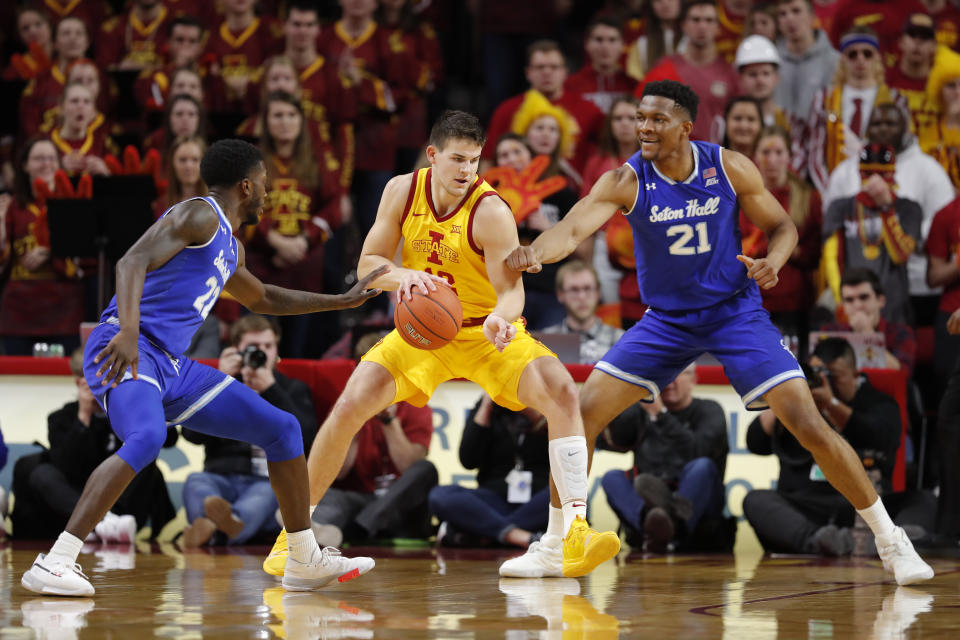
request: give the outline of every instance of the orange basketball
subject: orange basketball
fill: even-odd
[[[462,320],[462,307],[456,294],[449,286],[438,284],[437,289],[424,296],[417,287],[413,287],[411,300],[406,300],[403,296],[395,308],[394,317],[395,326],[406,342],[415,347],[426,350],[434,350],[442,347],[454,339],[460,329]]]

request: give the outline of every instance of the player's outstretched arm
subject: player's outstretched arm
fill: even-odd
[[[497,304],[484,323],[483,331],[486,338],[502,352],[516,334],[516,329],[512,324],[522,313],[525,301],[524,291],[520,271],[507,268],[507,258],[519,244],[517,229],[514,217],[506,203],[498,197],[487,197],[480,203],[473,226],[475,241],[483,253],[489,280],[497,295]]]
[[[265,284],[253,275],[245,266],[245,249],[238,242],[238,263],[236,271],[227,283],[225,289],[248,309],[256,313],[275,315],[293,315],[356,307],[382,292],[380,288],[371,288],[371,283],[389,269],[389,265],[383,265],[359,280],[350,290],[343,294],[322,294],[296,290]]]
[[[620,209],[629,211],[636,200],[638,184],[635,172],[627,166],[622,166],[617,169],[606,172],[595,184],[588,195],[576,203],[558,224],[544,232],[529,246],[519,247],[508,256],[507,264],[510,269],[534,272],[540,271],[541,264],[557,262],[571,253]]]
[[[117,385],[129,367],[133,376],[137,377],[139,323],[140,319],[140,304],[146,274],[159,268],[187,246],[206,243],[217,232],[220,222],[217,213],[203,201],[187,201],[179,205],[172,211],[151,226],[127,251],[116,265],[116,295],[120,330],[95,358],[93,362],[100,364],[97,373],[98,378],[102,377],[102,385]]]
[[[779,271],[792,254],[798,240],[798,232],[791,218],[777,200],[764,186],[761,175],[752,161],[738,152],[722,149],[722,159],[725,170],[737,195],[740,206],[750,221],[765,232],[768,239],[768,249],[766,258],[756,259],[741,255],[737,258],[748,267],[748,276],[756,280],[759,286],[765,289],[771,288],[777,284]]]
[[[382,290],[395,290],[409,300],[411,296],[411,288],[417,286],[424,295],[430,290],[436,290],[437,283],[447,284],[444,279],[421,271],[417,271],[396,266],[393,261],[402,238],[402,216],[411,187],[411,183],[416,177],[415,173],[393,177],[387,184],[382,195],[375,221],[365,239],[357,269],[358,276],[362,277],[383,265],[389,265],[390,269],[373,283]]]

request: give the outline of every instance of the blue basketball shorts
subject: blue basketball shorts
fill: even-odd
[[[748,409],[757,410],[768,408],[763,396],[774,387],[791,378],[803,378],[804,374],[760,303],[759,290],[749,288],[727,300],[706,309],[680,312],[668,312],[651,309],[606,353],[596,368],[612,376],[647,389],[652,394],[645,401],[652,402],[677,375],[704,353],[710,353],[722,364],[726,375]]]

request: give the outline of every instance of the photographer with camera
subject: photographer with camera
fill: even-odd
[[[778,455],[780,471],[776,489],[751,490],[744,499],[743,510],[766,552],[805,553],[840,556],[850,554],[854,548],[854,509],[827,481],[813,457],[776,418],[771,411],[765,410],[749,425],[746,438],[748,450],[759,455]],[[893,466],[900,439],[901,428],[899,407],[893,398],[875,389],[858,370],[854,351],[846,339],[833,337],[820,340],[807,363],[803,365],[815,403],[827,422],[848,441],[860,457],[878,492],[890,492]]]
[[[182,435],[191,442],[205,447],[204,472],[189,474],[183,489],[183,500],[189,524],[183,532],[183,546],[195,547],[207,544],[244,544],[258,534],[274,535],[281,529],[274,516],[278,505],[267,474],[267,460],[263,449],[241,441],[210,436],[182,427]],[[279,329],[273,321],[263,316],[251,314],[242,317],[231,327],[231,345],[221,353],[218,368],[254,390],[275,407],[293,414],[301,425],[305,450],[309,450],[317,430],[317,421],[310,389],[304,382],[286,377],[275,370],[278,359]]]

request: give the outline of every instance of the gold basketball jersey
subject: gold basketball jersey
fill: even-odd
[[[488,278],[483,253],[473,238],[475,213],[481,201],[488,196],[499,196],[493,188],[478,176],[472,184],[456,209],[441,218],[437,213],[432,200],[431,185],[432,168],[418,170],[414,174],[401,221],[403,239],[402,266],[408,268],[427,272],[446,279],[457,294],[463,308],[464,322],[481,318],[493,311],[497,301],[496,293]]]

